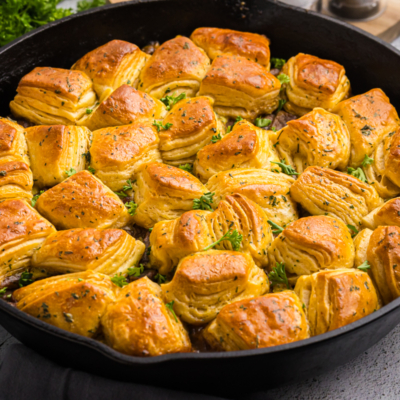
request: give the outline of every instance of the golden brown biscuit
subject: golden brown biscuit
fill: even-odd
[[[355,226],[357,229],[362,223],[362,219],[370,212],[382,204],[383,200],[379,196],[374,187],[350,175],[337,171],[326,168],[316,167],[308,167],[299,177],[292,186],[291,191],[292,198],[299,203],[312,215],[327,215],[334,218],[338,218],[347,224]]]
[[[190,255],[181,260],[178,265],[172,281],[161,286],[167,303],[173,302],[174,310],[178,317],[188,323],[197,325],[207,323],[214,319],[225,305],[244,299],[260,296],[269,291],[269,281],[265,272],[256,266],[250,255],[232,251],[209,250]]]
[[[82,171],[73,175],[61,183],[41,194],[36,203],[36,208],[41,214],[47,218],[59,229],[88,228],[119,228],[125,226],[130,221],[130,216],[127,209],[118,196],[109,189],[99,180],[87,171]]]
[[[273,293],[252,299],[248,299],[232,303],[224,307],[213,322],[203,331],[203,336],[213,349],[217,350],[230,351],[270,347],[305,339],[309,337],[309,329],[306,317],[301,304],[296,294],[291,291],[285,291],[278,293]]]
[[[159,139],[156,128],[152,124],[152,122],[143,120],[144,121],[137,121],[129,125],[105,128],[93,132],[93,138],[90,149],[91,161],[91,167],[95,170],[95,174],[100,180],[114,191],[118,191],[122,190],[127,180],[135,178],[144,165],[150,162],[162,162],[161,157],[158,149]]]
[[[127,125],[140,120],[148,120],[152,122],[156,119],[163,118],[167,111],[163,103],[146,93],[137,90],[125,84],[118,88],[97,107],[93,111],[88,110],[89,114],[87,114],[79,121],[79,125],[87,126],[92,131],[111,126]]]
[[[225,196],[237,193],[246,196],[260,206],[266,214],[267,219],[283,227],[287,225],[294,220],[298,219],[298,215],[296,203],[292,200],[290,193],[290,189],[295,179],[282,173],[276,173],[265,170],[253,169],[235,169],[218,173],[210,178],[206,186],[210,192],[215,192],[213,207],[217,207],[219,203]]]
[[[51,234],[34,254],[32,258],[32,267],[43,269],[50,273],[64,274],[92,270],[112,277],[116,274],[121,274],[126,275],[128,268],[136,266],[143,254],[146,246],[140,241],[135,239],[123,230],[115,229],[96,229],[88,228],[86,229],[72,229]]]
[[[137,180],[134,186],[135,197],[134,198],[138,207],[134,216],[134,221],[140,226],[147,228],[153,227],[157,222],[165,220],[171,220],[177,218],[186,211],[193,209],[193,200],[200,197],[206,192],[206,188],[202,185],[200,181],[192,175],[180,169],[157,162],[146,164],[137,176]]]
[[[280,162],[277,153],[270,140],[269,132],[257,127],[245,120],[235,124],[231,132],[215,143],[209,144],[198,152],[194,165],[193,172],[202,182],[206,182],[216,173],[236,168],[273,169],[277,166],[271,162]]]
[[[328,167],[334,169],[344,170],[348,163],[350,155],[350,135],[346,126],[339,116],[328,112],[321,108],[317,108],[297,120],[289,121],[285,127],[277,133],[277,137],[275,147],[278,150],[280,157],[287,161],[285,163],[294,167],[298,173],[302,173],[308,166],[313,166]]]
[[[7,157],[0,157],[0,201],[2,200],[14,198],[21,198],[26,200],[29,202],[32,198],[33,177],[29,166],[21,159],[9,156]]]
[[[382,298],[384,304],[387,304],[400,296],[400,276],[399,272],[400,268],[400,228],[396,226],[379,226],[373,233],[370,238],[367,253],[367,258],[370,265],[370,270],[377,288]]]
[[[86,54],[71,67],[72,70],[80,70],[87,74],[92,80],[94,89],[101,101],[105,98],[114,90],[124,84],[131,85],[137,87],[139,75],[142,69],[150,56],[142,51],[134,44],[120,40],[113,40],[105,44]]]
[[[243,57],[223,55],[216,58],[213,62],[210,69],[201,84],[199,94],[208,96],[214,99],[214,108],[217,114],[228,117],[254,118],[260,114],[268,114],[274,111],[279,106],[279,94],[281,87],[280,81],[265,68],[258,64]]]
[[[92,83],[89,77],[83,72],[56,68],[44,67],[38,67],[22,78],[17,89],[18,93],[10,104],[10,108],[14,116],[25,119],[37,125],[75,125],[79,119],[85,115],[87,109],[91,109],[96,104],[96,95],[92,87]]]
[[[380,206],[376,208],[370,213],[362,219],[363,226],[367,227],[373,230],[380,226],[389,226],[387,225],[396,226],[400,226],[400,198],[395,198],[390,200],[389,200]]]
[[[373,89],[368,92],[357,96],[352,97],[338,104],[335,111],[343,120],[347,126],[350,133],[351,146],[350,167],[356,167],[360,166],[366,155],[370,156],[373,152],[375,148],[385,136],[398,130],[399,124],[399,118],[395,109],[390,103],[389,99],[381,89]]]
[[[214,60],[217,56],[225,54],[236,55],[244,57],[252,61],[257,62],[269,70],[270,64],[270,56],[269,39],[263,35],[253,33],[236,31],[235,30],[215,28],[198,28],[191,34],[191,39],[196,45],[205,50],[210,59]]]
[[[157,284],[144,277],[124,287],[121,291],[116,301],[108,307],[106,312],[101,321],[107,344],[119,352],[134,356],[154,356],[173,353],[191,351],[191,344],[186,330],[178,319],[164,303],[162,290]]]
[[[181,259],[191,254],[202,250],[218,240],[229,231],[236,231],[243,237],[240,246],[240,251],[251,255],[255,262],[260,267],[265,268],[268,264],[267,250],[272,241],[272,233],[262,208],[244,196],[235,194],[220,202],[217,210],[213,212],[197,210],[193,210],[185,213],[178,219],[160,222],[155,225],[150,236],[151,251],[150,256],[151,265],[158,269],[161,274],[167,274],[176,266]],[[213,248],[223,250],[233,250],[231,243],[227,241],[222,241]]]
[[[377,293],[371,280],[368,274],[359,270],[340,269],[333,271],[322,271],[306,276],[301,276],[296,283],[295,291],[301,302],[306,306],[311,336],[322,334],[342,327],[358,320],[370,314],[380,308]]]
[[[100,331],[100,319],[105,312],[107,307],[115,298],[115,287],[108,276],[92,271],[86,271],[73,274],[57,276],[37,281],[30,285],[16,290],[13,295],[19,309],[31,315],[59,328],[88,337],[95,337]]]
[[[157,99],[163,98],[166,94],[175,96],[185,92],[187,97],[194,97],[199,89],[200,83],[205,76],[210,65],[209,59],[203,50],[199,48],[189,39],[183,36],[179,36],[164,43],[156,49],[152,56],[143,69],[141,73],[138,89],[150,94]]]
[[[284,107],[289,112],[301,116],[311,111],[316,107],[320,107],[331,113],[339,102],[348,97],[350,89],[350,82],[345,74],[345,70],[343,66],[333,61],[321,59],[315,56],[299,53],[298,55],[289,59],[281,71],[290,77],[290,82],[286,85],[285,90],[287,101]]]
[[[10,199],[0,202],[0,279],[1,281],[26,269],[30,264],[32,255],[35,249],[39,247],[48,235],[55,232],[55,228],[25,201],[20,199]]]
[[[49,126],[43,125],[31,127],[26,129],[26,135],[34,180],[35,184],[38,188],[51,187],[63,181],[72,173],[81,171],[85,169],[90,137],[90,131],[84,127],[67,126],[61,125]]]
[[[372,235],[373,231],[367,228],[362,230],[361,230],[353,239],[355,251],[355,257],[354,266],[357,267],[361,265],[366,261],[367,261],[367,251],[371,235]]]
[[[15,122],[5,118],[0,117],[0,157],[12,157],[17,160],[18,159],[24,162],[29,166],[30,162],[28,155],[28,150],[26,141],[24,133],[24,128]]]
[[[345,224],[340,220],[325,216],[314,216],[299,219],[288,226],[272,243],[268,251],[270,271],[278,263],[283,263],[290,283],[294,283],[300,275],[308,275],[326,269],[352,268],[354,264],[355,251],[352,238]]]
[[[220,137],[223,135],[225,130],[221,119],[217,117],[212,107],[213,103],[211,99],[207,97],[194,97],[194,98],[182,100],[177,103],[163,120],[163,125],[169,128],[161,130],[159,134],[160,140],[160,150],[163,161],[167,164],[176,166],[183,165],[187,163],[191,164],[194,162],[197,152],[210,142],[213,136]]]
[[[388,134],[376,147],[370,158],[365,157],[366,162],[363,163],[363,169],[369,183],[374,185],[375,188],[381,197],[386,198],[391,198],[400,194],[400,153],[399,149],[400,143],[400,128]]]

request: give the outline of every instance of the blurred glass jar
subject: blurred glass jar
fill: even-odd
[[[354,20],[365,20],[374,18],[378,16],[386,7],[386,0],[328,0],[328,8],[331,13],[345,19]]]
[[[310,10],[313,10],[320,11],[321,7],[322,0],[280,0],[280,1],[289,5],[300,7]]]

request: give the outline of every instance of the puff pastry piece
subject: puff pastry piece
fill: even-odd
[[[191,345],[188,334],[182,324],[164,304],[162,290],[157,284],[144,277],[125,286],[121,291],[115,303],[109,305],[101,321],[106,341],[109,346],[122,353],[134,356],[155,356],[166,354],[191,351]]]
[[[86,165],[86,156],[89,146],[90,132],[86,127],[66,126],[62,125],[48,126],[33,126],[26,129],[26,136],[31,162],[31,166],[35,182],[35,184],[38,188],[51,187],[65,180],[72,171],[78,172],[84,170]]]
[[[227,232],[237,230],[243,237],[240,247],[240,251],[251,255],[257,266],[264,268],[268,265],[267,249],[272,241],[272,234],[264,212],[258,205],[244,196],[235,194],[220,202],[217,210],[213,212],[197,210],[193,210],[185,213],[179,218],[172,221],[162,221],[155,225],[150,236],[150,243],[151,247],[150,260],[151,264],[163,274],[169,273],[183,257],[202,250],[219,239]],[[231,243],[222,240],[214,249],[232,250]]]
[[[332,169],[337,169],[344,170],[348,163],[350,155],[350,135],[346,126],[339,116],[328,112],[321,108],[316,108],[311,112],[296,120],[289,121],[286,126],[277,134],[276,148],[281,157],[286,160],[286,163],[294,167],[298,173],[302,173],[308,166],[313,166],[328,167]]]
[[[400,296],[400,279],[399,275],[400,263],[400,228],[396,226],[380,226],[371,234],[367,252],[367,258],[370,265],[370,271],[384,304],[387,304]]]
[[[155,223],[164,220],[171,220],[177,218],[186,211],[193,209],[193,200],[202,196],[207,191],[200,181],[192,175],[180,169],[160,163],[154,162],[146,165],[137,176],[137,180],[134,186],[134,194],[135,203],[138,204],[134,217],[134,221],[140,226],[147,228],[153,227]]]
[[[291,190],[291,194],[294,200],[298,202],[312,215],[326,215],[340,219],[347,224],[357,227],[362,224],[362,219],[370,212],[382,204],[382,200],[379,196],[374,187],[350,175],[341,172],[319,167],[308,167],[293,184]]]
[[[325,216],[314,216],[299,219],[288,226],[272,243],[268,251],[270,270],[278,263],[284,263],[289,282],[294,283],[299,276],[312,274],[312,273],[327,269],[352,268],[354,264],[355,251],[353,241],[345,224],[340,220]]]
[[[38,67],[22,78],[17,89],[18,94],[10,104],[10,108],[14,116],[25,119],[37,125],[75,125],[78,120],[86,113],[86,110],[92,108],[96,102],[96,95],[92,87],[92,83],[89,77],[83,72],[56,68],[44,67]]]
[[[210,69],[201,84],[199,94],[208,96],[214,99],[214,108],[217,114],[227,117],[255,118],[259,114],[268,114],[273,112],[279,106],[279,94],[281,87],[280,81],[265,68],[258,64],[243,57],[223,55],[216,58],[213,62]]]
[[[291,291],[284,291],[279,293],[273,293],[252,299],[248,299],[232,303],[224,307],[213,322],[203,331],[203,336],[214,350],[233,351],[269,347],[279,345],[309,338],[309,327],[300,301],[295,293]]]
[[[351,146],[350,166],[355,168],[360,166],[366,155],[370,156],[373,152],[375,148],[385,136],[398,130],[399,124],[399,118],[396,110],[390,103],[389,99],[381,89],[373,89],[368,92],[348,99],[338,104],[335,111],[343,120],[347,126],[350,133]]]
[[[236,55],[244,57],[252,61],[257,62],[269,70],[270,66],[270,50],[269,46],[270,42],[268,38],[263,35],[253,33],[236,31],[235,30],[215,28],[198,28],[191,34],[191,39],[196,45],[205,50],[210,59],[214,60],[217,56],[225,54]]]
[[[17,290],[12,294],[17,302],[17,308],[56,327],[88,337],[94,337],[99,333],[100,319],[105,312],[108,305],[114,301],[116,287],[106,275],[91,271],[86,271],[78,273],[53,277],[37,281],[30,285]]]
[[[107,127],[131,124],[139,120],[151,120],[163,118],[167,112],[163,103],[146,93],[137,90],[125,84],[118,88],[97,107],[84,116],[79,122],[79,125],[87,126],[92,131]]]
[[[142,120],[128,125],[100,129],[93,132],[93,138],[90,149],[91,161],[91,165],[95,171],[95,175],[105,184],[114,191],[120,191],[129,179],[135,179],[137,175],[144,165],[150,162],[162,162],[161,157],[158,149],[159,139],[157,132],[151,122]]]
[[[209,59],[203,50],[199,48],[187,37],[179,36],[164,43],[156,49],[144,68],[141,73],[138,89],[150,94],[157,99],[163,98],[166,94],[176,96],[184,92],[187,97],[194,97],[198,91],[202,80],[205,76],[209,68],[210,64]]]
[[[287,225],[298,218],[297,207],[290,194],[290,189],[295,179],[282,173],[274,173],[266,170],[252,169],[235,169],[218,173],[210,178],[206,186],[209,191],[215,193],[213,206],[218,206],[219,202],[227,196],[236,193],[243,195],[250,199],[260,206],[264,211],[268,219],[277,224],[283,227]]]
[[[30,264],[32,255],[35,249],[40,246],[47,236],[55,232],[55,228],[25,201],[20,199],[9,199],[0,203],[0,280],[3,281],[7,278],[20,272],[27,268]]]
[[[355,257],[354,265],[357,267],[361,265],[366,261],[367,261],[367,251],[371,235],[372,235],[373,231],[367,228],[361,231],[354,237]]]
[[[109,95],[114,90],[124,84],[131,85],[137,87],[139,75],[142,69],[150,56],[142,51],[134,44],[120,40],[113,40],[105,44],[86,54],[71,67],[72,70],[79,70],[87,74],[92,80],[94,89],[101,101]]]
[[[168,124],[173,124],[168,129],[163,130],[159,133],[160,141],[160,149],[163,160],[166,164],[177,166],[188,163],[192,164],[195,160],[197,152],[210,142],[213,136],[223,135],[225,130],[221,119],[217,117],[212,107],[213,103],[211,99],[207,97],[196,97],[179,101],[163,120],[164,127]]]
[[[400,226],[400,198],[394,198],[386,202],[379,207],[374,209],[374,210],[362,219],[363,226],[364,226],[373,230],[380,226],[386,226],[390,225],[395,226]]]
[[[88,228],[86,229],[75,229],[58,232],[50,235],[33,255],[31,264],[33,267],[43,269],[51,273],[55,273],[64,274],[92,270],[112,277],[119,273],[126,275],[128,268],[134,266],[140,261],[145,249],[145,245],[140,241],[135,239],[123,230],[117,229],[96,229]]]
[[[2,200],[14,198],[21,198],[30,201],[32,197],[33,178],[32,173],[28,165],[21,159],[9,156],[7,157],[0,157],[0,201]]]
[[[87,171],[82,171],[75,174],[61,183],[43,193],[38,199],[35,207],[41,214],[47,218],[59,229],[88,228],[116,228],[125,227],[131,218],[127,209],[118,196],[109,189],[99,180]]]
[[[249,122],[244,120],[235,124],[231,132],[215,143],[206,146],[198,152],[196,160],[194,164],[193,172],[202,182],[206,182],[215,174],[222,171],[230,170],[234,168],[245,168],[266,169],[271,170],[277,166],[270,162],[280,162],[277,153],[270,140],[269,132],[255,126]]]
[[[377,145],[372,155],[372,163],[364,166],[363,167],[367,180],[373,185],[381,197],[386,198],[391,198],[400,194],[400,154],[399,150],[400,142],[400,129],[397,130],[390,133]]]
[[[290,82],[286,85],[285,90],[287,101],[284,107],[288,112],[301,116],[306,114],[316,107],[320,107],[328,111],[333,111],[337,104],[348,97],[350,89],[350,83],[346,75],[345,68],[341,65],[333,61],[321,59],[315,56],[299,53],[298,55],[289,59],[281,71],[290,77]]]
[[[322,271],[306,276],[301,276],[296,283],[295,291],[301,302],[306,306],[311,336],[322,334],[342,327],[358,320],[370,314],[380,308],[377,293],[373,284],[368,274],[359,270],[340,269],[333,271]]]
[[[184,321],[191,324],[198,325],[209,322],[215,318],[224,306],[234,301],[260,296],[269,291],[269,282],[266,273],[255,265],[253,259],[249,255],[232,251],[209,250],[191,255],[181,260],[178,265],[172,281],[161,286],[167,303],[173,302],[174,312]]]
[[[15,122],[5,118],[0,117],[0,158],[5,157],[13,157],[21,160],[29,166],[30,162],[28,155],[28,150],[26,141],[24,133],[24,128]]]

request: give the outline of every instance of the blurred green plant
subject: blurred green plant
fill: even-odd
[[[24,34],[43,25],[73,14],[73,9],[55,8],[62,0],[0,0],[0,46],[4,45]],[[91,8],[100,6],[105,4],[105,0],[96,0],[88,1],[84,0],[77,3],[77,12],[85,11]]]

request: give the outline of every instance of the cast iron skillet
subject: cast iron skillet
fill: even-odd
[[[87,52],[113,39],[123,39],[144,47],[151,40],[165,41],[179,34],[189,35],[197,27],[212,26],[266,34],[272,40],[272,56],[286,58],[302,52],[337,61],[345,66],[355,95],[376,87],[383,88],[396,108],[400,109],[400,80],[396,79],[400,66],[400,52],[381,41],[355,28],[320,15],[284,5],[272,0],[225,1],[221,0],[147,0],[109,6],[63,19],[28,34],[0,50],[0,116],[9,115],[8,103],[13,98],[20,78],[37,66],[68,67]],[[61,364],[115,379],[240,398],[242,394],[265,389],[290,380],[312,376],[344,363],[369,348],[395,327],[400,320],[400,298],[375,313],[343,328],[302,341],[270,348],[228,353],[176,354],[150,358],[141,358],[125,356],[98,342],[61,330],[23,313],[5,302],[0,300],[0,323],[13,335],[25,344]]]

